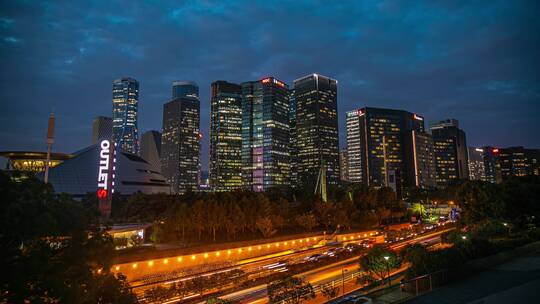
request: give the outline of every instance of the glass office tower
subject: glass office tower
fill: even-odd
[[[241,153],[242,151],[242,91],[240,85],[231,83],[224,81],[216,81],[211,84],[211,117],[210,140],[210,187],[215,191],[231,191],[242,187],[242,179],[241,175],[242,163]]]
[[[430,128],[432,133],[434,145],[434,150],[436,169],[436,176],[437,184],[441,186],[446,186],[450,181],[458,179],[469,179],[468,160],[468,155],[465,132],[459,128],[459,124],[457,120],[453,119],[447,119],[431,125]]]
[[[163,116],[163,121],[161,155],[161,159],[162,173],[170,184],[173,193],[184,193],[189,190],[195,191],[198,189],[199,171],[199,159],[200,143],[199,145],[200,108],[199,99],[192,97],[180,97],[172,100],[164,105]]]
[[[270,188],[290,185],[290,125],[289,92],[288,87],[284,82],[272,77],[268,77],[261,80],[242,83],[242,178],[244,188],[254,191],[264,191]]]
[[[423,185],[419,181],[428,180],[429,174],[421,178],[417,175],[420,168],[416,167],[419,162],[419,155],[415,155],[414,143],[418,144],[416,152],[429,150],[429,138],[422,136],[424,132],[424,119],[419,115],[400,110],[373,108],[369,107],[346,112],[347,132],[347,147],[349,162],[349,182],[360,182],[372,186],[385,186],[392,187],[400,197],[404,188],[410,188]],[[420,156],[426,159],[430,158],[429,154]]]
[[[185,97],[193,97],[198,99],[199,97],[199,88],[197,84],[193,82],[189,81],[174,81],[172,87],[172,99],[180,98]]]
[[[113,94],[112,98],[113,108],[113,138],[120,148],[131,153],[138,154],[139,150],[138,143],[138,109],[139,87],[138,81],[132,78],[122,78],[113,81]]]
[[[340,182],[338,121],[337,110],[337,81],[328,77],[316,74],[311,74],[294,81],[294,96],[296,104],[296,139],[297,161],[297,177],[299,185],[310,188],[315,187],[320,168],[324,165],[328,184],[336,185]]]

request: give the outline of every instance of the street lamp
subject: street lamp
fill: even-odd
[[[386,260],[387,274],[388,282],[389,286],[391,285],[390,276],[389,270],[389,266],[388,259],[389,261],[389,256],[384,256],[385,262]]]

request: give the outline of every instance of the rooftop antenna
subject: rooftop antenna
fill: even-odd
[[[54,143],[54,137],[55,119],[54,114],[52,111],[48,120],[47,141],[46,139],[47,147],[47,154],[45,166],[45,167],[44,181],[46,185],[48,182],[49,169],[50,165],[50,160],[52,148],[52,144]]]

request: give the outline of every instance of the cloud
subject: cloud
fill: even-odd
[[[111,81],[119,77],[130,76],[140,80],[140,130],[161,129],[162,106],[170,96],[171,81],[181,79],[197,81],[201,89],[202,129],[205,141],[202,158],[205,164],[208,156],[209,98],[210,82],[220,79],[241,82],[273,75],[291,84],[294,79],[315,72],[338,79],[341,144],[345,144],[344,111],[364,106],[391,107],[422,113],[428,121],[452,117],[459,119],[471,145],[493,144],[499,146],[520,145],[540,147],[540,139],[534,131],[539,129],[540,57],[536,56],[540,45],[540,22],[536,15],[540,5],[537,1],[492,1],[471,2],[405,1],[350,1],[328,2],[298,1],[192,1],[128,2],[124,1],[70,2],[43,1],[38,3],[5,0],[0,15],[0,99],[4,108],[0,115],[4,130],[0,135],[4,147],[12,149],[42,149],[43,133],[48,113],[53,106],[59,115],[56,148],[61,151],[74,151],[89,144],[92,117],[98,115],[111,115]]]

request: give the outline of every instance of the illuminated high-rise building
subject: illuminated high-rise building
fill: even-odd
[[[340,177],[341,181],[349,181],[348,157],[348,153],[346,149],[342,149],[340,152]]]
[[[130,152],[137,155],[139,150],[138,143],[138,111],[139,85],[138,81],[132,78],[122,78],[113,81],[112,101],[113,105],[113,139],[122,150]]]
[[[412,130],[412,143],[414,167],[414,186],[422,188],[431,188],[436,186],[436,169],[434,152],[433,139],[431,135],[427,133],[416,130]]]
[[[96,144],[104,139],[112,139],[112,118],[110,117],[99,116],[94,118],[92,125],[92,132],[91,145]]]
[[[174,81],[172,85],[172,99],[180,98],[185,97],[193,97],[199,99],[199,88],[197,84],[193,82],[189,81]]]
[[[181,97],[172,100],[164,105],[161,153],[161,163],[162,173],[170,184],[173,193],[184,193],[189,190],[194,191],[198,190],[199,168],[199,156],[200,146],[199,142],[200,112],[200,106],[199,99],[194,97]]]
[[[290,184],[292,188],[296,188],[298,185],[298,152],[296,132],[296,121],[297,105],[294,92],[294,88],[289,91],[289,116],[290,138],[289,144],[290,158],[290,166],[291,170],[290,175]]]
[[[483,154],[483,149],[474,147],[468,147],[468,158],[469,180],[486,180],[484,167]]]
[[[416,178],[420,168],[415,168],[415,164],[420,164],[419,155],[429,148],[429,138],[419,136],[424,133],[424,118],[419,115],[400,110],[373,108],[369,107],[346,112],[347,147],[349,164],[349,182],[360,182],[372,186],[387,186],[392,188],[401,196],[403,188],[420,187],[429,186],[421,184],[423,180],[429,182],[428,168],[426,168],[422,178]],[[421,157],[429,159],[429,153]],[[416,155],[413,144],[416,140]]]
[[[501,170],[499,159],[499,155],[500,151],[499,149],[491,146],[485,146],[480,148],[482,151],[482,155],[484,166],[484,180],[493,183],[499,183],[502,181]]]
[[[316,74],[311,74],[294,81],[294,97],[296,104],[296,128],[297,177],[299,185],[314,189],[321,166],[326,170],[326,176],[328,184],[338,185],[340,179],[339,160],[339,145],[337,103],[337,81],[328,77]]]
[[[290,125],[289,93],[288,86],[283,82],[271,76],[260,80],[242,83],[242,173],[243,187],[253,191],[264,191],[270,188],[290,185]]]
[[[514,147],[500,148],[498,157],[500,166],[501,176],[503,180],[512,176],[520,176],[539,175],[540,157],[540,149],[527,149],[521,146]]]
[[[468,156],[465,132],[459,128],[458,120],[452,119],[447,119],[439,122],[430,126],[431,132],[433,137],[436,169],[436,178],[438,186],[444,186],[453,180],[460,179],[469,179],[468,164]]]
[[[210,160],[210,187],[216,191],[230,191],[242,187],[242,110],[242,90],[240,85],[231,83],[224,81],[217,81],[212,83],[211,88],[211,95]]]

